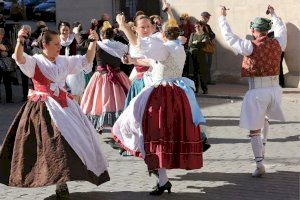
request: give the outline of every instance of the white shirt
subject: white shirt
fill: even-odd
[[[235,52],[235,53],[247,56],[251,55],[253,51],[253,45],[251,41],[251,40],[246,39],[242,39],[240,38],[232,32],[231,28],[228,23],[225,16],[220,16],[219,19],[219,26],[221,30],[221,33],[224,39],[229,46],[232,47]],[[272,18],[274,29],[274,37],[279,43],[281,47],[282,51],[284,51],[286,47],[287,41],[287,32],[286,28],[283,23],[276,15],[277,14],[273,14]]]

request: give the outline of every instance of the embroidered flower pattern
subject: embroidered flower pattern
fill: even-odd
[[[270,76],[274,76],[279,74],[279,70],[281,57],[281,48],[277,40],[273,39],[267,39],[263,42],[259,43],[256,41],[252,41],[253,47],[254,47],[253,52],[250,56],[245,56],[243,60],[242,67],[241,76],[244,77],[257,77]]]

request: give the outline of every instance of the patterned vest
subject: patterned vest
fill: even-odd
[[[251,55],[249,56],[244,56],[242,64],[241,76],[244,77],[256,77],[275,76],[279,74],[279,72],[281,56],[282,51],[278,41],[275,39],[270,39],[266,37],[263,37],[252,41],[253,47],[253,51]]]

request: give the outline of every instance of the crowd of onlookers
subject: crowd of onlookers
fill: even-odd
[[[193,23],[190,16],[185,13],[181,15],[179,24],[181,31],[181,35],[187,38],[187,41],[184,45],[187,57],[183,72],[183,76],[191,78],[195,81],[196,91],[197,94],[200,86],[203,94],[208,94],[207,84],[214,84],[211,78],[211,71],[212,57],[214,50],[214,41],[215,35],[208,23],[211,15],[207,12],[203,12],[200,20]],[[3,82],[5,89],[7,103],[12,103],[12,84],[18,84],[18,80],[16,77],[16,72],[17,68],[12,57],[13,49],[5,33],[5,22],[4,17],[0,14],[0,83]],[[58,31],[61,36],[71,34],[75,36],[74,45],[76,45],[76,54],[80,54],[82,55],[86,52],[88,45],[88,37],[92,30],[99,33],[105,21],[113,21],[108,14],[102,14],[100,20],[92,19],[87,30],[84,30],[80,22],[73,22],[72,25],[68,22],[60,22],[58,26]],[[40,42],[41,34],[48,29],[46,23],[42,21],[37,21],[35,29],[25,43],[25,52],[30,55],[41,53]],[[112,26],[115,31],[114,40],[127,44],[129,43],[126,37],[118,28],[118,24],[114,23]],[[26,76],[20,71],[23,91],[23,101],[26,101],[28,92],[28,77]],[[155,27],[156,31],[160,31],[163,23],[162,17],[158,15],[152,15],[150,18],[152,23]],[[124,66],[120,68],[128,75],[129,75],[133,67]],[[134,31],[133,19],[128,23]],[[143,11],[137,11],[136,16],[143,14]],[[1,93],[0,95],[0,102],[1,100]]]

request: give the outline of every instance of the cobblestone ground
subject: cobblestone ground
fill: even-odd
[[[144,199],[198,199],[205,200],[228,199],[261,200],[270,199],[274,200],[299,199],[299,165],[300,151],[299,135],[300,131],[299,96],[297,98],[283,97],[283,107],[286,117],[286,122],[272,122],[266,150],[266,163],[267,173],[266,177],[255,179],[249,175],[255,168],[247,131],[240,129],[238,126],[241,101],[215,98],[198,98],[207,119],[207,129],[209,141],[213,146],[204,155],[204,167],[199,170],[186,171],[182,170],[169,170],[168,174],[173,185],[171,194],[165,194],[160,197],[152,197],[147,194],[155,184],[155,178],[148,176],[144,162],[140,159],[132,157],[122,157],[106,143],[110,138],[110,134],[106,133],[99,137],[103,150],[107,156],[109,163],[109,170],[111,181],[97,187],[87,182],[72,182],[68,183],[71,194],[69,199],[80,200],[88,200],[99,199],[103,200]],[[29,189],[8,187],[0,184],[0,199],[45,199],[50,200],[55,199],[55,186]],[[8,128],[21,103],[9,104],[0,103],[0,142],[2,143]]]

